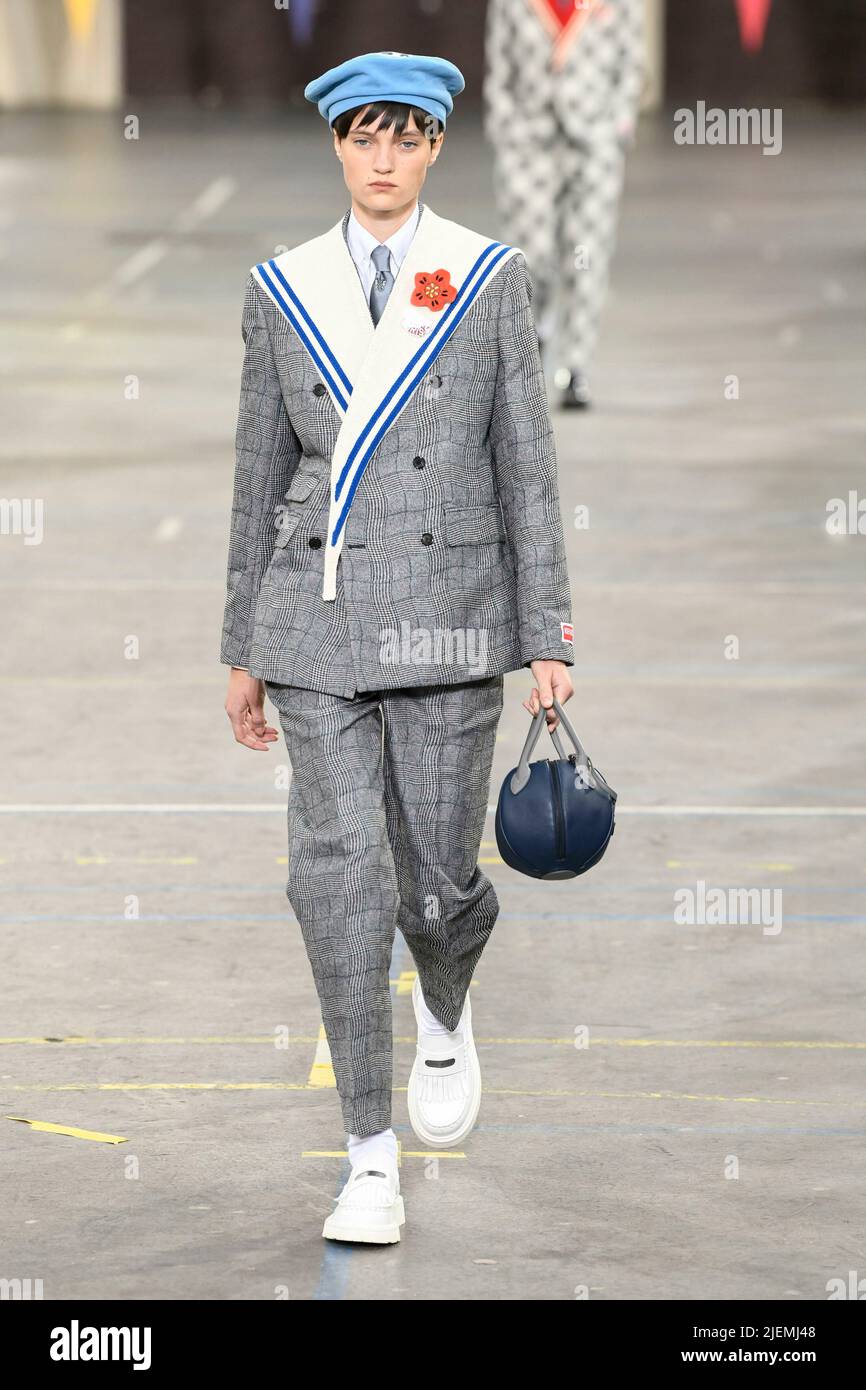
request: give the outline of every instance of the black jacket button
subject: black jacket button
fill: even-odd
[[[325,385],[321,383],[317,383],[313,388],[313,393],[317,396],[321,396],[325,394],[326,390]]]
[[[413,466],[419,469],[424,467],[426,460],[420,456],[416,456],[413,460]]]
[[[319,548],[322,543],[320,537],[316,536],[311,536],[308,540],[308,545],[312,548]]]
[[[428,533],[424,533],[421,537],[421,542],[426,545],[432,544],[433,540],[432,534]]]

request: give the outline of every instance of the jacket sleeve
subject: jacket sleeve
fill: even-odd
[[[571,624],[571,596],[559,497],[555,445],[531,301],[532,287],[525,256],[518,251],[499,274],[502,282],[498,330],[499,361],[490,431],[497,490],[515,564],[521,657],[525,667],[534,660],[555,659],[574,666],[574,643],[563,638],[562,624]]]
[[[274,355],[258,283],[251,272],[246,287],[241,329],[245,345],[235,446],[236,458],[227,565],[227,587],[220,662],[248,669],[257,600],[262,578],[272,558],[279,515],[277,510],[301,456],[301,446],[284,405]]]

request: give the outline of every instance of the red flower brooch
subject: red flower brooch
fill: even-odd
[[[450,283],[450,272],[444,269],[439,269],[432,273],[418,272],[415,276],[415,287],[410,296],[411,303],[419,307],[426,307],[435,312],[441,311],[444,305],[456,299],[457,289]]]

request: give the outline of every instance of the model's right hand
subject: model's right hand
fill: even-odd
[[[249,672],[241,668],[231,668],[225,708],[231,723],[236,741],[252,749],[267,751],[269,743],[279,738],[277,730],[266,724],[264,712],[264,681],[250,676]]]

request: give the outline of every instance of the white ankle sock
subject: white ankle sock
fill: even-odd
[[[423,997],[423,992],[419,986],[419,1012],[422,1024],[425,1032],[437,1035],[447,1035],[448,1031],[444,1026],[432,1013],[427,1006]]]
[[[361,1171],[369,1169],[397,1173],[397,1139],[394,1130],[390,1128],[368,1136],[358,1137],[348,1133],[347,1140],[349,1157],[352,1168]]]

